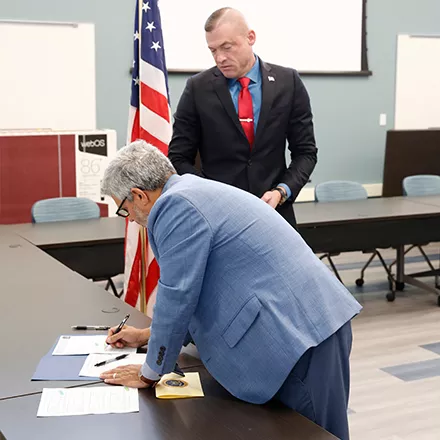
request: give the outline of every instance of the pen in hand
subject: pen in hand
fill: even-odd
[[[115,361],[117,361],[125,358],[129,355],[127,354],[123,354],[114,358],[107,360],[99,362],[94,365],[95,367],[99,367]]]
[[[127,314],[118,326],[113,334],[116,334],[120,332],[130,316],[130,314]]]
[[[130,314],[127,314],[121,322],[116,329],[113,334],[114,335],[120,332],[126,323],[130,316]],[[109,344],[106,341],[107,345]]]

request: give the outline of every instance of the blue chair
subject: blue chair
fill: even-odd
[[[435,195],[440,195],[440,176],[424,174],[422,175],[413,175],[404,178],[402,182],[403,190],[403,195],[410,197],[417,197]],[[408,247],[404,252],[404,256],[410,251],[415,248],[419,250],[431,270],[436,270],[421,246],[429,244],[425,243],[422,244],[415,244]],[[435,276],[435,284],[437,288],[440,288],[438,276]],[[390,265],[390,269],[397,262],[395,261]]]
[[[403,178],[403,191],[404,195],[412,197],[423,196],[436,195],[440,195],[440,176],[436,175],[414,175]]]
[[[322,202],[347,201],[367,199],[368,195],[366,190],[361,184],[351,181],[336,180],[332,181],[329,181],[319,184],[315,188],[315,201]]]
[[[87,198],[65,197],[58,198],[53,198],[37,201],[31,208],[32,222],[35,223],[65,221],[95,219],[100,218],[100,210],[98,205],[93,201]]]
[[[81,220],[94,219],[100,218],[100,210],[98,204],[88,198],[66,197],[54,198],[46,199],[35,202],[31,209],[32,223],[38,223]],[[120,297],[122,293],[118,293],[115,285],[111,277],[106,278],[94,279],[92,281],[99,281],[108,280],[105,289],[108,290],[110,286],[115,296]]]
[[[352,181],[337,180],[320,183],[315,188],[315,201],[320,202],[352,201],[357,200],[363,200],[368,198],[368,194],[364,187],[360,183]],[[364,274],[366,269],[376,256],[378,257],[390,280],[392,276],[382,256],[377,249],[373,250],[364,250],[363,253],[372,253],[372,255],[361,270],[361,277],[356,280],[356,285],[360,287],[364,284]],[[341,278],[332,259],[333,256],[340,255],[333,253],[326,253],[319,258],[322,259],[327,258],[332,269],[338,279],[342,282]]]

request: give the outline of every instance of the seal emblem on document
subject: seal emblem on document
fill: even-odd
[[[184,387],[188,386],[188,383],[185,381],[178,379],[169,379],[164,382],[164,385],[171,387]]]

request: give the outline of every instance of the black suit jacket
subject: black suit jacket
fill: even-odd
[[[229,90],[227,80],[217,67],[201,72],[188,80],[174,116],[173,136],[169,146],[168,156],[179,174],[191,173],[229,184],[250,192],[259,197],[279,183],[286,183],[292,191],[292,197],[276,210],[295,227],[295,220],[292,204],[301,189],[307,182],[317,160],[311,108],[308,94],[297,72],[292,69],[266,63],[260,60],[262,79],[262,104],[254,144],[251,151],[245,134],[239,121]],[[286,141],[287,140],[292,162],[287,166],[285,157]],[[197,170],[194,163],[198,152],[200,155],[201,167]]]

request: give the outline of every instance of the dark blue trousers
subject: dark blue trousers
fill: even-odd
[[[319,345],[308,350],[299,360],[274,398],[321,426],[341,440],[349,440],[348,420],[347,413],[350,383],[349,355],[351,351],[352,341],[351,323],[349,321],[335,333]]]

